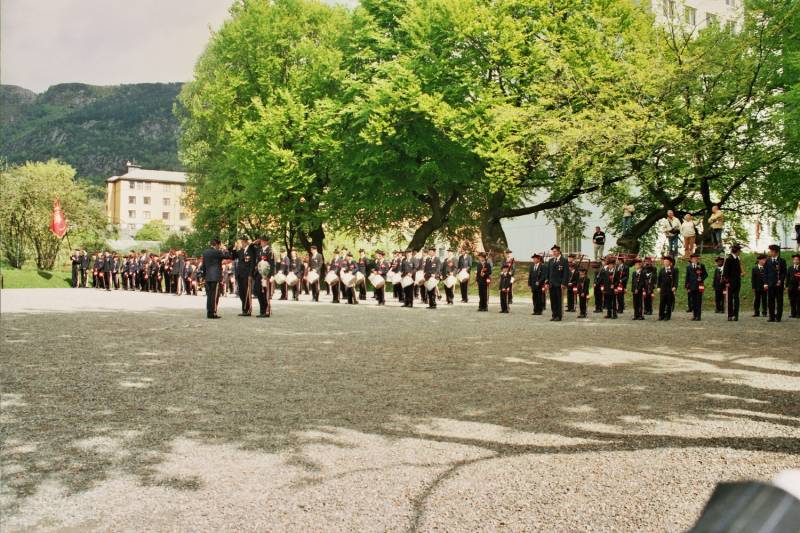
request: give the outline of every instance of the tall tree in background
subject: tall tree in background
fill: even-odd
[[[223,230],[231,240],[240,229],[254,233],[268,230],[279,233],[287,247],[293,246],[296,238],[306,248],[313,244],[323,248],[325,209],[323,201],[326,186],[337,169],[339,154],[337,107],[333,99],[340,92],[342,51],[348,33],[349,17],[347,11],[310,0],[277,0],[273,2],[240,0],[231,9],[231,18],[212,39],[196,69],[194,80],[184,87],[177,110],[182,122],[181,157],[189,170],[194,191],[190,198],[199,228]]]
[[[702,31],[680,19],[658,30],[658,43],[663,56],[670,66],[660,81],[656,115],[666,118],[665,125],[673,134],[651,145],[651,154],[641,162],[632,199],[640,215],[630,234],[617,241],[631,250],[638,250],[640,240],[670,208],[680,215],[687,212],[703,217],[708,216],[713,205],[720,205],[730,218],[748,215],[769,215],[785,211],[792,198],[797,199],[800,185],[797,136],[786,133],[787,126],[798,123],[797,106],[785,105],[797,99],[797,80],[788,79],[785,73],[797,70],[798,55],[783,53],[787,41],[797,37],[798,4],[794,1],[761,4],[754,3],[746,7],[743,28],[737,29],[712,23]],[[605,207],[618,219],[619,199],[611,197]]]

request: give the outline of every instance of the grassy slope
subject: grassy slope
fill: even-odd
[[[25,266],[21,269],[10,268],[5,264],[0,265],[0,273],[3,279],[3,288],[60,288],[69,287],[71,282],[71,274],[70,270],[64,269],[59,269],[52,271],[47,271],[39,270],[34,266]]]

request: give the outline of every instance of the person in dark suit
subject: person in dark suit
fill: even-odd
[[[670,320],[675,300],[675,295],[678,285],[679,275],[674,266],[674,258],[668,255],[663,257],[662,264],[663,265],[658,274],[657,283],[657,288],[660,294],[659,309],[659,316],[658,320]]]
[[[738,321],[740,301],[741,279],[745,275],[739,255],[742,249],[737,243],[731,247],[731,253],[726,257],[722,268],[722,272],[724,289],[727,293],[727,313],[728,321]]]
[[[488,299],[489,285],[491,281],[492,269],[492,265],[485,252],[480,252],[478,256],[478,262],[476,274],[476,281],[478,286],[479,296],[479,312],[488,312]]]
[[[369,272],[369,260],[364,249],[359,249],[359,257],[357,261],[357,271],[362,274],[363,280],[357,284],[358,288],[358,300],[363,301],[367,299],[367,276]]]
[[[800,254],[794,254],[792,257],[792,265],[788,268],[786,285],[788,290],[788,294],[790,302],[790,318],[800,318]]]
[[[165,284],[168,277],[170,279],[170,289],[165,292],[173,292],[177,295],[181,295],[184,291],[185,287],[184,279],[185,263],[185,257],[182,250],[177,250],[172,260],[171,270],[169,273],[165,273]]]
[[[616,307],[618,313],[624,313],[625,303],[625,292],[626,292],[629,275],[629,269],[625,264],[624,260],[620,260],[619,264],[616,267],[616,272],[615,279],[616,287],[615,291],[616,297]]]
[[[725,289],[723,281],[724,277],[723,274],[723,267],[725,259],[724,257],[717,257],[715,260],[716,265],[714,270],[713,285],[715,300],[715,313],[719,314],[724,313],[724,305],[725,301],[724,292]]]
[[[786,283],[787,271],[787,266],[786,262],[780,255],[780,246],[776,245],[770,245],[769,250],[770,256],[767,260],[766,265],[766,288],[767,293],[769,317],[768,322],[780,322],[783,314],[783,295]]]
[[[587,318],[588,299],[590,292],[590,279],[585,268],[578,269],[577,294],[579,306],[579,313],[578,318]]]
[[[295,274],[298,280],[291,288],[293,301],[299,301],[299,295],[300,283],[305,275],[304,268],[305,268],[301,259],[298,255],[296,250],[292,249],[289,255],[289,271]]]
[[[754,313],[752,317],[767,316],[767,293],[766,270],[766,255],[761,254],[756,257],[756,265],[752,268],[751,275],[751,286],[754,293]]]
[[[103,256],[102,268],[103,288],[108,291],[110,291],[112,282],[113,262],[112,256],[109,252],[105,252]]]
[[[691,303],[691,307],[693,314],[692,321],[700,321],[702,313],[702,299],[705,288],[704,285],[708,275],[705,266],[699,260],[699,254],[693,253],[690,257],[690,262],[686,267],[685,287],[688,292],[688,297]]]
[[[632,273],[630,273],[631,289],[634,313],[633,320],[644,320],[644,303],[647,286],[645,273],[642,267],[642,261],[638,258],[634,260]]]
[[[570,256],[568,259],[567,291],[567,312],[576,312],[576,302],[578,294],[577,285],[579,274],[577,266],[574,261],[574,256]]]
[[[254,274],[258,259],[258,253],[255,245],[251,243],[248,236],[242,235],[240,238],[240,244],[238,248],[234,250],[234,257],[237,259],[235,272],[239,297],[241,301],[242,311],[239,316],[252,316],[252,283]]]
[[[653,257],[646,257],[644,261],[644,265],[642,269],[644,273],[646,288],[644,296],[644,315],[653,315],[653,305],[654,295],[657,283],[657,273],[656,268],[653,264]]]
[[[550,249],[553,256],[549,263],[547,281],[549,292],[552,317],[550,321],[561,321],[563,316],[563,303],[562,299],[563,289],[567,281],[568,273],[568,262],[566,258],[561,255],[561,251],[559,245],[555,245]]]
[[[341,260],[338,249],[334,249],[332,258],[329,265],[328,270],[330,272],[334,272],[338,276],[340,272]],[[340,303],[340,290],[341,282],[337,280],[330,284],[327,285],[332,294],[332,303]]]
[[[543,311],[544,297],[545,269],[541,262],[543,258],[539,255],[535,254],[530,257],[532,261],[528,275],[528,285],[532,292],[532,296],[533,310],[532,315],[542,315]]]
[[[511,265],[507,262],[503,262],[501,265],[501,272],[499,278],[499,284],[500,302],[501,308],[500,313],[510,313],[510,297],[512,285],[511,277],[512,279]]]
[[[453,250],[448,248],[448,255],[442,263],[441,275],[444,280],[451,276],[455,276],[458,271],[456,259],[453,255]],[[446,284],[445,285],[446,305],[454,305],[454,286],[448,288]]]
[[[459,252],[457,263],[458,272],[463,271],[470,275],[473,261],[472,256],[466,252],[466,250],[462,248]],[[460,282],[461,302],[464,303],[468,303],[468,295],[469,275],[464,281]]]
[[[269,266],[269,271],[265,276],[259,271],[258,266],[254,272],[253,285],[253,289],[259,303],[259,312],[258,317],[263,318],[269,317],[271,313],[271,308],[270,306],[272,275],[274,271],[274,258],[269,238],[265,236],[261,236],[259,240],[258,253],[260,260],[265,260]]]
[[[617,272],[615,259],[609,256],[606,260],[606,264],[599,274],[599,281],[603,298],[604,305],[606,312],[605,319],[617,319],[618,315],[617,310],[616,285]]]
[[[87,274],[89,267],[89,257],[86,251],[82,249],[80,256],[80,285],[83,289],[87,287]]]
[[[595,301],[595,306],[594,313],[602,313],[604,304],[604,297],[602,289],[602,285],[600,281],[600,277],[604,269],[601,261],[599,268],[595,271],[593,283],[594,282],[593,290]]]
[[[390,268],[390,263],[385,258],[385,253],[381,250],[376,250],[375,255],[375,260],[372,266],[372,273],[382,276],[385,279]],[[385,305],[385,285],[379,288],[374,288],[374,294],[377,301],[377,305],[381,306]]]
[[[309,272],[314,271],[319,277],[314,283],[310,283],[309,286],[312,297],[312,301],[319,302],[320,280],[322,279],[324,262],[323,256],[318,251],[317,246],[312,245],[310,249],[310,254],[308,264]]]
[[[441,269],[441,260],[435,255],[436,251],[436,247],[430,247],[428,250],[428,254],[424,261],[423,266],[424,277],[426,281],[432,278],[437,279],[440,277]],[[435,287],[429,291],[424,285],[421,289],[427,292],[428,309],[436,309],[437,305],[437,291]]]
[[[70,258],[71,260],[71,287],[76,288],[78,287],[80,276],[80,267],[81,259],[79,250],[74,250]]]
[[[507,291],[508,297],[508,305],[513,304],[513,286],[515,279],[516,264],[516,260],[513,256],[513,250],[507,249],[504,254],[503,260],[501,264],[501,271],[503,266],[508,267],[509,274],[511,282],[511,288]]]
[[[400,273],[403,278],[410,277],[413,279],[416,271],[416,267],[412,250],[409,249],[405,251],[405,258],[402,260]],[[413,308],[414,292],[414,282],[403,287],[403,300],[404,302],[403,307],[409,308]]]
[[[219,296],[219,284],[222,279],[222,259],[231,259],[231,254],[226,251],[221,250],[220,240],[214,239],[210,241],[210,247],[203,252],[202,256],[203,276],[205,280],[206,302],[207,318],[212,319],[216,319],[220,318],[217,312]]]

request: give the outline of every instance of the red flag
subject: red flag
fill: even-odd
[[[57,198],[54,202],[52,221],[50,227],[51,232],[59,238],[63,238],[67,231],[67,222],[60,204],[60,199]]]

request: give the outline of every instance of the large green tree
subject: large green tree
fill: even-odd
[[[226,231],[231,240],[238,230],[279,233],[288,248],[298,239],[303,246],[323,246],[326,209],[323,200],[326,186],[337,171],[339,150],[336,97],[344,74],[341,69],[343,42],[348,36],[349,17],[347,11],[311,0],[239,0],[231,7],[231,17],[213,37],[196,68],[194,80],[184,87],[177,110],[182,124],[181,157],[189,170],[194,191],[190,198],[199,228]]]

